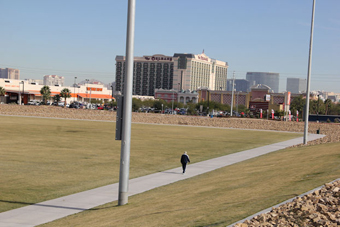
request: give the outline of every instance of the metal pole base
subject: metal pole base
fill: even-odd
[[[126,192],[119,192],[118,204],[119,206],[124,205],[128,203],[128,193]]]

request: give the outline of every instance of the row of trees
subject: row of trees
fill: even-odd
[[[148,107],[153,108],[158,111],[168,109],[177,108],[181,109],[182,108],[186,108],[188,113],[193,115],[198,113],[198,111],[201,111],[201,105],[202,107],[202,112],[203,112],[207,113],[213,111],[211,110],[220,111],[225,111],[230,112],[231,109],[229,105],[226,105],[212,101],[208,102],[209,101],[202,101],[196,104],[197,103],[191,103],[185,104],[178,102],[171,102],[169,103],[164,100],[160,99],[161,100],[145,100],[143,101],[139,99],[133,98],[132,103],[132,109],[134,112],[138,111],[143,108]],[[249,111],[244,105],[238,105],[237,108],[238,112],[245,112],[245,113]]]
[[[66,100],[71,97],[71,92],[68,88],[64,88],[61,92],[53,97],[53,100],[56,102],[58,102],[62,99],[60,98],[64,98],[64,107],[66,107]],[[49,86],[44,85],[41,89],[40,92],[43,98],[43,103],[46,104],[47,104],[47,102],[51,97],[51,91],[49,87]]]
[[[310,100],[309,107],[309,112],[310,114],[329,115],[340,115],[340,104],[338,103],[333,103],[329,98],[324,101],[320,99],[319,99],[317,100]],[[300,117],[304,111],[304,107],[306,103],[306,99],[301,96],[300,96],[298,97],[297,97],[292,100],[290,108],[292,113],[295,113],[297,109],[298,110],[300,114],[299,113]]]
[[[206,101],[202,101],[196,104],[192,103],[185,104],[176,102],[173,103],[173,108],[188,108],[188,114],[196,114],[200,109],[201,104],[203,108],[202,111],[207,113],[212,110],[219,111],[225,111],[230,112],[231,109],[229,105],[226,105],[212,101],[208,102]],[[320,100],[310,100],[309,111],[310,114],[329,115],[340,115],[340,103],[334,103],[329,99],[324,100],[318,99]],[[144,101],[134,98],[132,102],[132,107],[133,111],[137,111],[144,107],[149,107],[154,108],[161,111],[163,103],[163,109],[172,108],[172,102],[169,103],[163,100],[146,100]],[[300,96],[293,99],[290,108],[291,112],[295,114],[298,109],[299,113],[300,118],[304,112],[304,107],[306,103],[306,99]],[[237,105],[239,106],[234,106],[233,110],[239,112],[249,113],[249,109],[248,109],[243,105]],[[275,115],[283,116],[283,112],[278,111]]]
[[[66,99],[71,97],[71,92],[69,89],[65,88],[58,94],[53,97],[53,100],[56,102],[58,102],[62,99],[60,98],[64,98],[65,102],[65,105],[63,106],[66,106]],[[47,102],[51,97],[51,91],[49,87],[50,86],[43,86],[40,91],[41,95],[42,95],[44,104],[47,104]],[[6,90],[2,87],[0,85],[0,97],[5,96],[6,92]]]
[[[141,108],[146,107],[155,108],[153,109],[160,110],[170,108],[184,108],[188,109],[188,114],[196,114],[198,110],[199,112],[202,105],[202,111],[207,113],[212,110],[221,111],[225,111],[230,112],[230,106],[211,101],[202,101],[196,104],[192,103],[185,104],[177,102],[169,103],[163,100],[147,100],[143,101],[139,99],[133,98],[132,105],[133,111],[139,111]],[[309,108],[310,114],[331,115],[340,115],[340,103],[334,103],[329,99],[324,100],[319,99],[317,100],[310,100],[310,104]],[[296,113],[298,110],[300,117],[302,117],[306,100],[303,96],[299,96],[294,98],[291,103],[290,109],[292,113]],[[53,97],[54,102],[59,102],[63,97],[66,105],[66,99],[71,97],[71,92],[69,89],[65,88],[58,94]],[[43,86],[40,91],[43,98],[43,102],[46,104],[51,97],[51,91],[49,86]],[[239,112],[249,113],[249,109],[248,109],[243,105],[239,105],[233,109]],[[6,91],[3,87],[0,87],[0,97],[5,95]],[[116,105],[116,103],[112,103],[112,105]]]

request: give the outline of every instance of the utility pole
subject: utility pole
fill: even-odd
[[[77,77],[75,77],[74,88],[74,100],[75,102],[76,95],[75,91],[76,85],[76,81]]]
[[[129,177],[130,155],[131,133],[132,102],[133,69],[134,59],[134,44],[135,22],[135,0],[129,0],[128,3],[127,29],[126,48],[126,79],[124,85],[124,93],[123,116],[122,129],[121,152],[120,164],[119,187],[118,204],[119,206],[124,205],[128,203],[128,195]]]
[[[312,16],[311,23],[310,39],[309,52],[308,70],[307,81],[306,100],[305,119],[304,136],[303,140],[303,144],[305,144],[306,145],[308,141],[308,126],[309,110],[309,106],[310,88],[310,78],[311,70],[312,54],[313,38],[314,22],[315,4],[315,0],[313,0]]]
[[[235,71],[233,71],[233,76],[232,91],[231,106],[231,111],[230,116],[234,115],[233,114],[233,107],[234,93],[235,78]]]
[[[173,87],[172,98],[172,115],[175,113],[173,113],[174,99],[174,89]]]

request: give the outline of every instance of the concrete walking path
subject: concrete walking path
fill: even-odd
[[[0,227],[26,227],[39,225],[49,222],[86,210],[111,202],[118,200],[118,183],[109,185],[86,191],[43,202],[4,212],[0,213]],[[189,165],[187,172],[183,175],[181,167],[152,174],[129,180],[129,196],[135,195],[159,187],[196,176],[205,173],[246,160],[286,148],[303,142],[303,137],[264,146],[212,159]],[[324,135],[308,134],[308,141],[318,139],[324,137]]]

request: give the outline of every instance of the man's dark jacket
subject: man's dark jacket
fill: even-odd
[[[186,164],[188,162],[190,162],[190,160],[188,156],[189,155],[183,154],[181,157],[181,163],[185,163]]]

